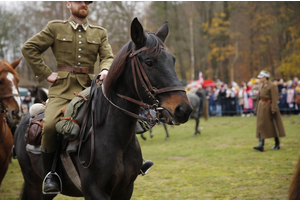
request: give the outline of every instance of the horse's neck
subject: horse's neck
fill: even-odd
[[[114,104],[128,111],[138,115],[139,113],[140,108],[139,106],[119,97],[114,92],[110,98],[110,100],[114,103],[108,103],[106,100],[102,101],[102,105],[101,106],[104,108],[97,108],[103,111],[105,106],[107,110],[107,112],[105,118],[105,127],[110,127],[112,126],[114,130],[110,130],[111,133],[117,135],[118,140],[122,140],[125,144],[129,142],[132,138],[132,137],[135,133],[135,131],[136,119],[131,116],[130,116],[115,106],[112,104]],[[129,96],[133,97],[127,92],[123,92],[122,95]],[[104,99],[104,96],[100,97]]]

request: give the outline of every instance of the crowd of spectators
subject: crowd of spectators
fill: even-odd
[[[256,115],[255,105],[256,106],[259,88],[259,79],[253,78],[248,82],[242,82],[239,86],[235,81],[230,84],[225,84],[219,80],[215,82],[215,87],[205,87],[207,98],[209,102],[209,112],[210,116],[237,116],[248,117]],[[278,80],[274,80],[274,82],[278,87],[278,104],[281,114],[285,115],[298,114],[300,115],[300,82],[296,76],[295,78],[284,83],[283,79]]]

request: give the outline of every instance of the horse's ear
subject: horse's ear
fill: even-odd
[[[13,68],[14,69],[18,66],[20,62],[23,57],[20,58],[12,63],[11,64],[11,65]]]
[[[168,21],[164,22],[163,24],[156,33],[156,36],[161,39],[162,42],[164,42],[167,37],[169,33],[169,30]]]
[[[146,40],[146,38],[143,27],[142,26],[138,20],[137,18],[134,18],[131,24],[131,38],[137,49],[142,47],[144,43]]]

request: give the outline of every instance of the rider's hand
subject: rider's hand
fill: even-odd
[[[47,78],[46,80],[51,83],[53,83],[51,84],[55,83],[58,77],[58,73],[54,72],[48,77]]]
[[[108,73],[108,70],[104,70],[99,73],[100,76],[98,80],[97,78],[97,84],[100,85],[102,84],[100,83],[104,80]]]

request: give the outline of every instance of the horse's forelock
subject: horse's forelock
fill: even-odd
[[[161,55],[160,54],[162,51],[162,47],[166,49],[167,49],[166,45],[153,33],[148,32],[147,35],[146,45],[145,45],[147,48],[146,54],[155,53],[155,56]]]

